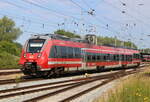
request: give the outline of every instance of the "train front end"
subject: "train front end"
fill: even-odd
[[[42,75],[42,70],[40,69],[48,67],[47,66],[47,58],[48,58],[45,50],[46,46],[46,42],[47,42],[46,38],[39,36],[35,36],[33,37],[32,37],[27,41],[22,50],[22,51],[19,63],[20,64],[22,68],[21,67],[22,72],[26,75],[34,76],[38,76]]]

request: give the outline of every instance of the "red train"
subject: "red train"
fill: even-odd
[[[85,70],[94,69],[100,70],[108,66],[120,66],[125,67],[131,65],[135,66],[139,66],[141,62],[140,56],[140,52],[137,50],[121,48],[112,47],[104,46],[100,46],[88,43],[86,40],[74,39],[72,39],[58,35],[54,34],[46,34],[44,35],[35,35],[30,38],[25,44],[22,50],[21,58],[20,59],[19,64],[22,65],[22,70],[24,74],[34,76],[50,76],[55,74],[55,75],[63,73],[64,71],[77,70]]]
[[[141,58],[142,62],[150,62],[150,53],[141,53]]]

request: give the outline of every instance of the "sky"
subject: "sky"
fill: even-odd
[[[16,27],[18,27],[22,30],[23,34],[17,39],[17,42],[24,44],[26,40],[30,38],[32,35],[37,34],[54,33],[55,30],[62,29],[69,31],[74,32],[83,36],[87,34],[95,34],[98,36],[103,36],[116,37],[124,41],[131,41],[135,43],[139,48],[150,48],[150,35],[150,21],[150,12],[149,14],[150,6],[150,0],[0,0],[0,18],[7,16],[16,22]]]

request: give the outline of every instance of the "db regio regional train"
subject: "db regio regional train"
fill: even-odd
[[[123,48],[98,45],[89,41],[88,38],[94,38],[94,36],[92,35],[87,35],[85,40],[68,38],[64,36],[61,36],[57,34],[45,34],[43,35],[34,35],[28,40],[26,42],[22,50],[22,51],[19,63],[22,67],[21,69],[22,71],[25,75],[34,76],[45,76],[49,77],[53,75],[58,75],[64,73],[65,71],[69,71],[88,70],[92,69],[100,70],[110,66],[120,66],[123,68],[130,66],[139,66],[141,62],[140,56],[140,52],[138,50]]]

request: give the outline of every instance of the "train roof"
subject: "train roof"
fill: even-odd
[[[48,38],[61,40],[68,41],[78,42],[85,43],[89,44],[87,40],[85,40],[78,38],[70,38],[62,35],[56,34],[34,34],[36,35],[32,35],[31,39],[37,38],[41,38],[48,39]],[[100,45],[98,46],[103,46],[117,48],[129,49],[134,50],[138,50],[136,49],[122,46],[118,46],[107,44],[102,44],[104,45]]]
[[[78,42],[87,43],[87,41],[79,38],[70,38],[62,35],[56,34],[35,34],[37,35],[32,35],[31,39],[32,38],[48,38],[62,40],[67,41],[71,41]]]

